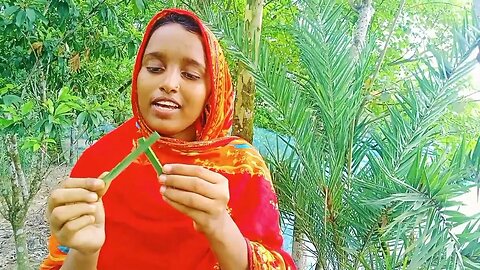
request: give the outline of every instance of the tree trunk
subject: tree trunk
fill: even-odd
[[[255,90],[254,79],[245,66],[241,62],[239,66],[237,79],[236,92],[235,110],[232,135],[241,137],[249,142],[253,142],[253,124],[254,118]],[[251,51],[254,62],[256,65],[258,58],[262,23],[263,9],[263,0],[247,0],[247,3],[245,13],[245,32],[248,38],[248,45],[250,49],[246,51]]]
[[[22,165],[18,147],[17,134],[10,134],[6,136],[7,144],[7,150],[12,166],[13,174],[11,178],[12,192],[10,195],[12,199],[12,205],[6,210],[10,213],[7,213],[8,218],[13,230],[15,242],[17,267],[20,270],[24,270],[31,269],[29,264],[27,247],[26,242],[26,237],[24,229],[24,224],[30,196],[30,188],[25,175]]]
[[[307,268],[306,261],[305,251],[304,244],[305,246],[304,239],[303,235],[304,236],[299,230],[297,225],[295,223],[293,231],[293,243],[292,256],[295,264],[299,270],[303,270]]]
[[[69,146],[68,163],[69,165],[73,165],[74,161],[74,155],[76,152],[75,145],[76,145],[74,137],[75,133],[74,127],[73,125],[70,129],[70,139]]]
[[[356,59],[365,46],[368,29],[370,25],[373,15],[375,11],[372,4],[372,0],[361,0],[361,3],[357,4],[351,2],[352,7],[359,13],[359,17],[357,23],[356,29],[354,33],[353,44],[352,49],[352,53]]]
[[[26,234],[24,228],[25,216],[21,217],[18,217],[17,220],[12,223],[12,227],[14,235],[15,242],[16,254],[17,269],[22,270],[27,270],[31,269],[29,261],[27,245],[27,239]]]
[[[63,132],[59,130],[58,129],[56,133],[55,131],[55,140],[56,142],[54,146],[51,150],[56,151],[53,153],[56,157],[57,155],[57,163],[60,164],[63,162],[68,162],[68,159],[65,154],[67,154],[64,152],[63,139]]]
[[[14,174],[15,174],[13,178],[14,180],[12,184],[12,190],[14,190],[14,193],[18,193],[22,195],[17,199],[21,200],[18,203],[22,204],[29,199],[29,187],[22,166],[19,152],[18,148],[18,144],[16,134],[12,135],[7,135],[7,148],[8,154],[12,163],[12,166],[14,170]]]

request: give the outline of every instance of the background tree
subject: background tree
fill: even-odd
[[[232,136],[233,135],[241,137],[250,142],[253,142],[253,129],[255,100],[255,85],[253,76],[248,71],[244,64],[240,62],[238,68],[236,91],[235,109]],[[244,19],[245,33],[248,38],[247,39],[248,48],[252,53],[251,59],[256,63],[259,56],[260,48],[260,39],[261,35],[264,0],[247,0],[245,11],[245,21]]]

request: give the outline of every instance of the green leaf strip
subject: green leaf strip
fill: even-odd
[[[106,176],[102,178],[107,184],[117,177],[120,173],[124,170],[136,159],[143,153],[160,138],[160,135],[155,132],[151,134],[149,138],[143,141],[139,140],[139,144],[137,148],[134,150],[128,155],[109,172]]]
[[[152,165],[157,173],[157,175],[161,175],[163,173],[162,166],[157,157],[151,148],[152,147],[148,147],[145,152],[145,153],[147,157],[150,161]],[[145,139],[140,137],[139,142],[144,143],[145,141]]]

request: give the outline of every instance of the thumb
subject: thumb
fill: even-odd
[[[110,182],[105,184],[105,186],[101,191],[100,189],[97,193],[100,199],[105,193],[106,193],[110,185],[111,181]],[[102,177],[105,177],[109,172],[107,171],[105,172],[104,172],[97,178],[102,179],[104,178]]]

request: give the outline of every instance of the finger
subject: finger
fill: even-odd
[[[207,169],[197,165],[177,164],[167,164],[163,166],[163,170],[165,174],[174,175],[180,175],[196,177],[203,179],[211,183],[219,183],[222,179],[218,178],[219,174],[213,172]]]
[[[161,188],[161,192],[163,191],[162,195],[169,200],[182,205],[189,208],[208,213],[215,212],[211,209],[214,209],[214,201],[198,194],[181,190],[170,188]]]
[[[104,181],[100,179],[94,178],[68,178],[68,179],[62,182],[61,186],[64,188],[81,188],[96,192],[101,190],[104,189],[105,185]]]
[[[95,213],[97,205],[93,204],[83,203],[79,203],[77,204],[73,204],[62,206],[57,207],[53,209],[50,218],[50,222],[51,226],[54,231],[60,231],[64,224],[70,221],[85,215],[92,215]]]
[[[61,239],[67,238],[77,232],[89,225],[93,225],[95,221],[95,217],[92,215],[84,215],[70,221],[66,222],[59,232],[57,234],[60,238]]]
[[[168,187],[172,187],[173,188],[190,192],[198,194],[211,199],[218,197],[218,193],[217,189],[214,184],[211,183],[197,177],[186,176],[180,175],[170,175],[162,174],[159,178],[160,182]]]
[[[194,220],[200,220],[205,217],[205,213],[201,211],[193,209],[181,204],[171,200],[166,197],[164,197],[165,202],[171,206],[175,209],[184,214],[188,216]]]
[[[97,193],[81,188],[71,188],[67,189],[57,189],[53,191],[48,199],[48,213],[52,211],[55,208],[59,206],[71,203],[81,203],[79,202],[92,203],[98,201],[99,197]]]
[[[107,183],[109,184],[105,184],[104,188],[102,189],[98,192],[97,192],[100,197],[102,197],[107,191],[110,186],[111,182],[111,181]],[[103,172],[99,177],[99,179],[103,179],[109,172]],[[102,181],[102,182],[106,183],[103,181]]]

